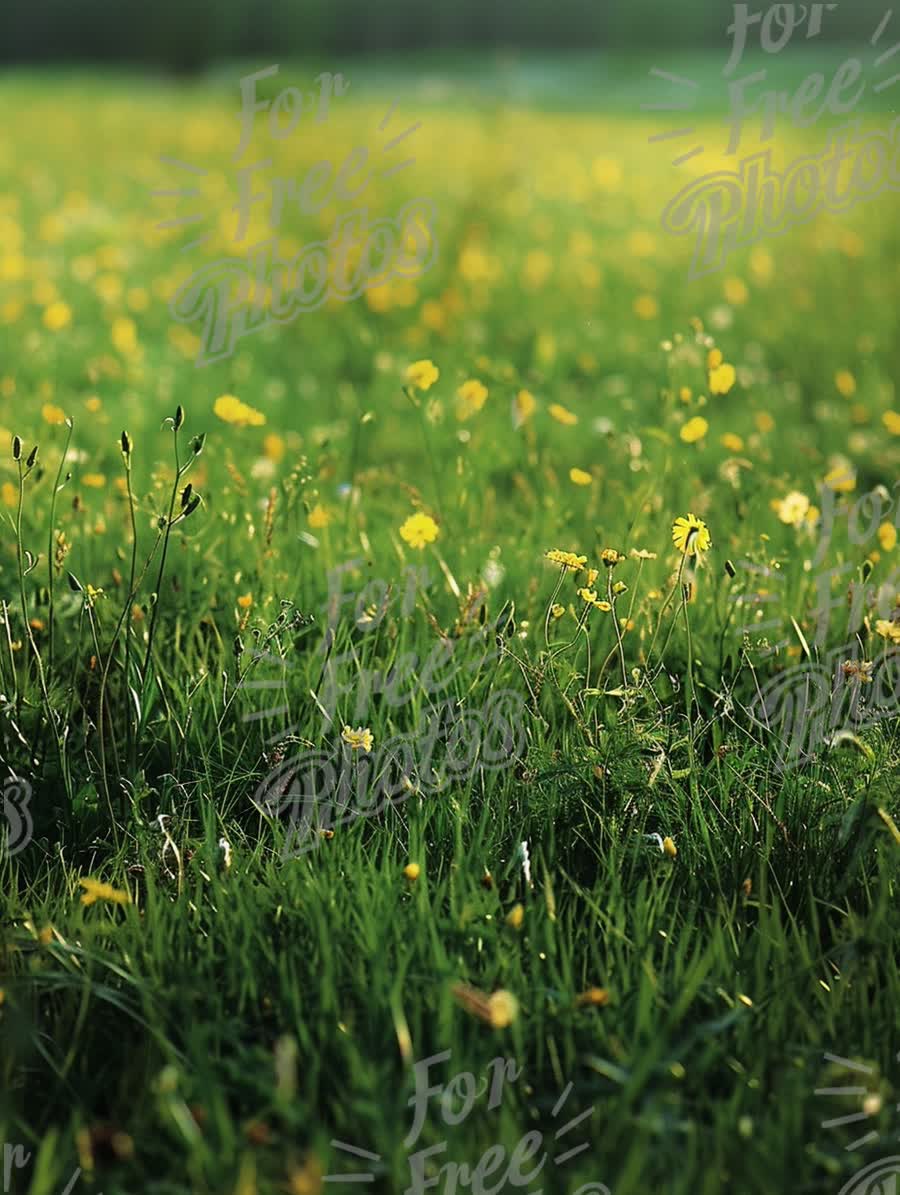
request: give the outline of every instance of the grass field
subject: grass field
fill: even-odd
[[[263,64],[222,66],[198,83],[20,70],[0,80],[0,505],[7,529],[0,558],[0,735],[10,841],[1,858],[0,1077],[5,1189],[37,1195],[72,1192],[245,1195],[355,1189],[325,1177],[370,1170],[375,1191],[716,1192],[841,1192],[863,1168],[897,1152],[900,816],[895,696],[900,342],[896,325],[900,224],[892,191],[735,251],[718,272],[690,279],[691,245],[661,228],[663,207],[694,176],[733,168],[718,59],[694,55],[668,62],[506,57],[341,64],[351,90],[277,141],[260,115],[246,163],[271,156],[270,180],[368,146],[375,174],[359,203],[376,219],[423,195],[435,203],[437,260],[421,277],[398,279],[240,339],[229,357],[199,368],[200,327],[173,320],[170,299],[203,262],[243,255],[234,237],[241,76]],[[805,740],[812,754],[786,769],[784,735],[764,718],[759,695],[805,670],[829,703],[835,665],[858,709]],[[301,845],[291,815],[307,763],[340,756],[358,818],[316,806]],[[686,122],[682,113],[641,111],[670,93],[652,66],[698,82],[697,158],[670,165],[693,141],[647,141]],[[294,253],[329,234],[338,205],[307,216],[290,204],[279,232]],[[782,120],[771,143],[776,163],[823,150],[834,120],[800,132]],[[792,91],[811,69],[834,75],[843,53],[780,55],[771,77]],[[434,1087],[458,1077],[413,1133],[417,1074]],[[868,91],[857,114],[867,128],[889,127],[892,99]],[[309,86],[324,64],[293,64],[266,87]],[[245,245],[267,236],[263,203],[255,204]],[[364,807],[389,767],[395,799]],[[511,1062],[500,1092],[484,1081],[495,1058]],[[676,521],[691,514],[703,528],[678,541]],[[764,147],[749,123],[742,155]],[[203,224],[157,228],[197,211]],[[547,551],[584,556],[571,570]],[[196,197],[152,196],[191,184]],[[401,149],[386,144],[420,121]]]

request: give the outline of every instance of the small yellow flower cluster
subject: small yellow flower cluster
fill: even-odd
[[[576,555],[575,553],[564,551],[558,549],[554,549],[545,553],[545,557],[551,561],[560,565],[565,568],[576,571],[580,571],[587,562],[587,557],[583,555]]]
[[[119,905],[130,903],[131,898],[127,891],[116,889],[109,884],[90,878],[81,878],[78,883],[86,890],[81,897],[81,904],[89,906],[100,900]]]

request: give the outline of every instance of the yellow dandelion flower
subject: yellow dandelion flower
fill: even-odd
[[[488,396],[488,389],[478,379],[470,379],[463,383],[457,390],[458,403],[457,408],[457,418],[464,421],[481,410]]]
[[[44,325],[49,331],[59,331],[70,324],[72,316],[70,307],[64,301],[58,300],[47,305],[42,317]]]
[[[581,486],[587,486],[591,484],[593,479],[591,474],[577,467],[571,467],[569,474],[570,480],[575,484]]]
[[[134,353],[137,347],[137,332],[135,322],[127,317],[119,317],[112,322],[111,339],[114,346],[120,353],[127,356]]]
[[[411,883],[415,882],[419,877],[421,873],[421,868],[419,864],[415,862],[410,862],[404,867],[403,872],[404,877]]]
[[[266,424],[266,416],[243,402],[234,395],[226,394],[217,398],[213,406],[213,410],[217,417],[225,422],[234,426],[260,426]]]
[[[620,563],[626,559],[617,549],[606,548],[601,551],[600,556],[601,562],[608,568],[616,567]]]
[[[586,555],[576,555],[575,553],[564,551],[558,549],[554,549],[545,553],[545,557],[551,561],[560,565],[568,569],[579,571],[583,568],[587,561]]]
[[[80,878],[79,883],[85,890],[80,899],[83,905],[88,906],[99,900],[120,905],[130,903],[130,895],[127,891],[116,889],[110,884],[98,881],[92,878]]]
[[[634,312],[640,319],[648,321],[656,318],[659,313],[659,305],[655,297],[651,295],[646,294],[636,297],[633,306]]]
[[[374,738],[370,729],[361,727],[354,729],[347,725],[345,725],[342,731],[341,739],[355,751],[371,752],[374,742]]]
[[[684,424],[680,431],[680,437],[683,442],[690,444],[697,442],[706,436],[709,426],[706,419],[699,415],[693,417]]]
[[[732,389],[736,380],[736,372],[733,365],[724,362],[709,370],[709,384],[711,395],[725,395]]]
[[[421,550],[428,544],[433,542],[438,538],[439,530],[438,525],[432,517],[422,512],[417,512],[406,519],[400,528],[400,536],[410,547]]]
[[[242,609],[249,609],[253,603],[253,598],[251,593],[247,593],[236,597],[237,605]]]
[[[315,529],[321,529],[326,527],[330,524],[331,516],[321,503],[317,503],[308,514],[308,521],[310,526]]]
[[[282,437],[275,433],[268,433],[263,440],[263,450],[265,457],[277,463],[281,461],[285,454],[285,443]]]
[[[886,412],[882,416],[882,422],[889,433],[893,435],[900,435],[900,413],[891,410]]]
[[[89,488],[103,488],[106,484],[106,476],[100,473],[87,473],[82,476],[81,480],[83,485]]]
[[[749,291],[747,286],[742,279],[731,277],[725,280],[724,291],[726,301],[733,306],[741,306],[746,303],[749,297]]]
[[[422,391],[427,391],[439,378],[439,370],[430,359],[423,359],[410,364],[406,370],[406,379],[409,384]]]
[[[45,422],[51,425],[60,425],[65,423],[65,413],[62,408],[57,405],[50,403],[45,403],[42,407],[42,416]]]
[[[517,903],[508,913],[505,920],[508,925],[515,930],[520,930],[524,921],[524,907],[521,903]]]
[[[741,453],[744,449],[744,442],[741,437],[733,433],[725,433],[720,438],[720,444],[730,452],[735,453]]]
[[[102,402],[100,398],[96,396],[92,396],[85,400],[86,409],[91,413],[96,413],[102,409]]]
[[[575,1002],[576,1006],[581,1007],[605,1007],[609,1002],[609,994],[606,989],[598,987],[591,987],[577,996]]]
[[[506,1028],[512,1024],[518,1016],[519,1006],[518,1000],[511,992],[501,989],[491,994],[488,998],[488,1007],[490,1023],[493,1028]]]
[[[857,388],[857,384],[854,376],[849,370],[840,370],[835,376],[835,384],[840,394],[845,398],[850,399],[856,394]]]
[[[893,524],[885,522],[879,528],[877,534],[880,545],[885,552],[889,552],[893,550],[897,543],[898,535],[896,527]]]
[[[537,399],[526,389],[521,389],[513,400],[512,409],[514,427],[519,427],[532,417],[537,407]]]
[[[707,355],[707,366],[708,370],[712,370],[716,369],[722,364],[724,359],[721,350],[717,348],[712,348]]]
[[[709,531],[705,523],[694,514],[688,512],[687,516],[679,516],[673,523],[672,532],[673,541],[677,549],[685,555],[698,555],[710,549],[711,543]]]
[[[777,515],[780,521],[786,525],[799,526],[806,520],[810,506],[810,502],[807,496],[798,491],[791,491],[782,499],[776,502]]]
[[[570,426],[578,423],[578,416],[560,404],[556,403],[552,403],[548,408],[549,413],[553,419],[562,424]]]
[[[677,855],[677,848],[675,842],[670,836],[666,836],[663,840],[663,844],[662,848],[667,857],[674,859]]]
[[[851,467],[840,463],[825,476],[824,483],[837,493],[849,493],[856,489],[856,477]]]

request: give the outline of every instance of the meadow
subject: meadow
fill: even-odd
[[[7,1191],[174,1195],[313,1195],[367,1172],[376,1191],[541,1189],[554,1192],[839,1192],[897,1148],[900,849],[896,699],[900,413],[896,303],[900,225],[892,190],[729,252],[720,270],[691,278],[692,243],[660,226],[663,207],[692,177],[732,168],[717,56],[615,59],[510,55],[284,64],[260,95],[340,69],[351,87],[281,138],[257,115],[252,149],[238,162],[242,77],[268,63],[221,64],[196,83],[86,71],[9,71],[0,81],[0,615],[0,730],[8,843],[0,858],[0,1138]],[[271,159],[251,180],[302,179],[316,162],[339,164],[364,145],[374,170],[356,205],[381,220],[423,195],[435,205],[433,264],[237,339],[231,353],[202,366],[202,327],[172,319],[171,299],[205,262],[239,260],[269,229],[269,205],[255,202],[241,243],[238,167]],[[698,82],[697,159],[670,164],[694,142],[650,139],[687,121],[681,113],[641,109],[672,94],[653,66]],[[304,212],[289,192],[278,233],[287,256],[327,237],[342,209],[335,196]],[[748,119],[742,155],[769,144],[779,165],[825,149],[830,117],[804,130],[781,118],[770,144]],[[835,49],[747,60],[793,91],[812,69],[832,77],[847,52]],[[820,702],[780,722],[762,697],[799,678]],[[869,91],[857,114],[866,129],[891,126],[892,99]]]

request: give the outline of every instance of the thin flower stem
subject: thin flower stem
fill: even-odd
[[[49,688],[54,666],[55,626],[54,579],[54,532],[56,501],[58,493],[61,487],[60,480],[67,457],[73,431],[73,420],[67,419],[68,433],[60,461],[52,492],[49,516],[48,571],[48,653],[47,676]]]

